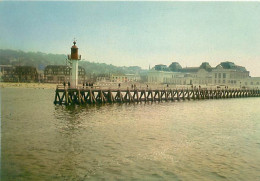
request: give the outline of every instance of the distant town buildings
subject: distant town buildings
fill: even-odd
[[[44,82],[49,83],[57,83],[70,82],[70,80],[71,70],[69,66],[63,65],[47,65],[44,71]],[[78,83],[81,84],[85,82],[86,80],[86,73],[84,68],[80,66],[78,68]]]
[[[1,81],[8,82],[37,82],[38,80],[38,73],[35,67],[27,66],[16,66],[4,65],[0,65],[1,71],[0,69],[1,75],[0,73],[1,79]]]
[[[13,73],[13,67],[10,65],[0,65],[0,81],[4,81],[4,77],[9,77],[7,76]],[[5,78],[5,80],[9,80],[7,79]]]
[[[236,65],[232,62],[222,62],[215,67],[211,67],[208,62],[204,62],[198,67],[190,67],[182,68],[178,62],[173,62],[169,67],[161,64],[156,66],[148,72],[148,83],[172,84],[179,85],[224,85],[234,87],[260,87],[260,77],[253,77],[255,78],[249,76],[249,71],[247,71],[245,67],[240,66]]]
[[[43,72],[39,71],[34,67],[30,66],[20,66],[4,65],[0,65],[0,80],[4,82],[38,82],[53,83],[57,83],[70,82],[70,78],[71,70],[69,66],[63,65],[50,65],[46,66]],[[84,68],[80,66],[79,65],[78,74],[79,78],[78,83],[83,84],[86,80],[86,73]]]
[[[260,77],[251,77],[249,72],[244,66],[239,66],[232,62],[222,62],[214,68],[207,62],[203,62],[199,67],[182,67],[178,62],[174,62],[168,66],[162,64],[156,65],[151,70],[142,71],[138,70],[135,74],[115,74],[89,75],[88,80],[87,78],[85,69],[79,65],[78,72],[78,83],[81,84],[88,82],[112,82],[116,83],[133,82],[139,82],[153,84],[185,85],[195,85],[224,86],[240,88],[260,88]],[[0,80],[6,82],[36,82],[57,83],[70,82],[71,68],[66,65],[49,65],[42,71],[30,66],[22,66],[0,65]]]

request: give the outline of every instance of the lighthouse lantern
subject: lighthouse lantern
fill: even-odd
[[[78,82],[78,62],[81,58],[80,54],[79,56],[78,53],[78,47],[76,45],[76,41],[74,40],[73,44],[74,44],[71,48],[71,55],[68,55],[68,59],[70,60],[72,64],[71,79],[70,78],[71,82],[71,87],[73,88],[77,88]]]

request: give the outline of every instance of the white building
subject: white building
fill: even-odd
[[[112,82],[120,82],[118,83],[127,82],[133,82],[140,81],[140,76],[135,74],[129,74],[121,75],[117,74],[119,75],[111,75],[111,78],[110,78]]]
[[[260,77],[248,77],[250,78],[243,79],[239,82],[237,83],[243,87],[258,88],[260,88]]]
[[[148,83],[164,84],[185,85],[223,85],[233,87],[241,87],[255,88],[260,87],[260,77],[250,77],[248,72],[245,67],[235,65],[233,62],[222,62],[217,66],[213,69],[207,62],[203,62],[199,67],[190,67],[182,68],[177,62],[173,62],[167,70],[164,65],[158,65],[154,68],[148,72]],[[163,66],[163,70],[159,67]]]

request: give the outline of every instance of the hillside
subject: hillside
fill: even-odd
[[[33,66],[37,68],[38,70],[42,70],[48,65],[66,65],[66,60],[67,56],[63,54],[50,54],[39,52],[25,52],[18,50],[6,50],[0,49],[0,65],[10,65]],[[114,74],[118,74],[137,73],[141,71],[142,70],[141,68],[137,66],[125,67],[118,67],[110,64],[110,65],[103,63],[97,63],[91,62],[84,60],[83,60],[79,62],[80,66],[84,67],[88,75],[89,74],[103,75]]]

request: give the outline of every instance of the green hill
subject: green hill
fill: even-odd
[[[14,65],[29,66],[33,66],[37,68],[38,70],[42,70],[48,65],[66,65],[66,60],[67,56],[63,54],[50,54],[39,52],[25,52],[18,50],[6,50],[0,49],[0,65]],[[138,73],[143,70],[141,68],[137,66],[125,67],[118,67],[110,64],[110,65],[103,63],[97,63],[91,62],[84,60],[83,60],[79,62],[80,66],[84,67],[87,73],[87,74],[104,75],[104,76],[110,74],[131,74]]]

